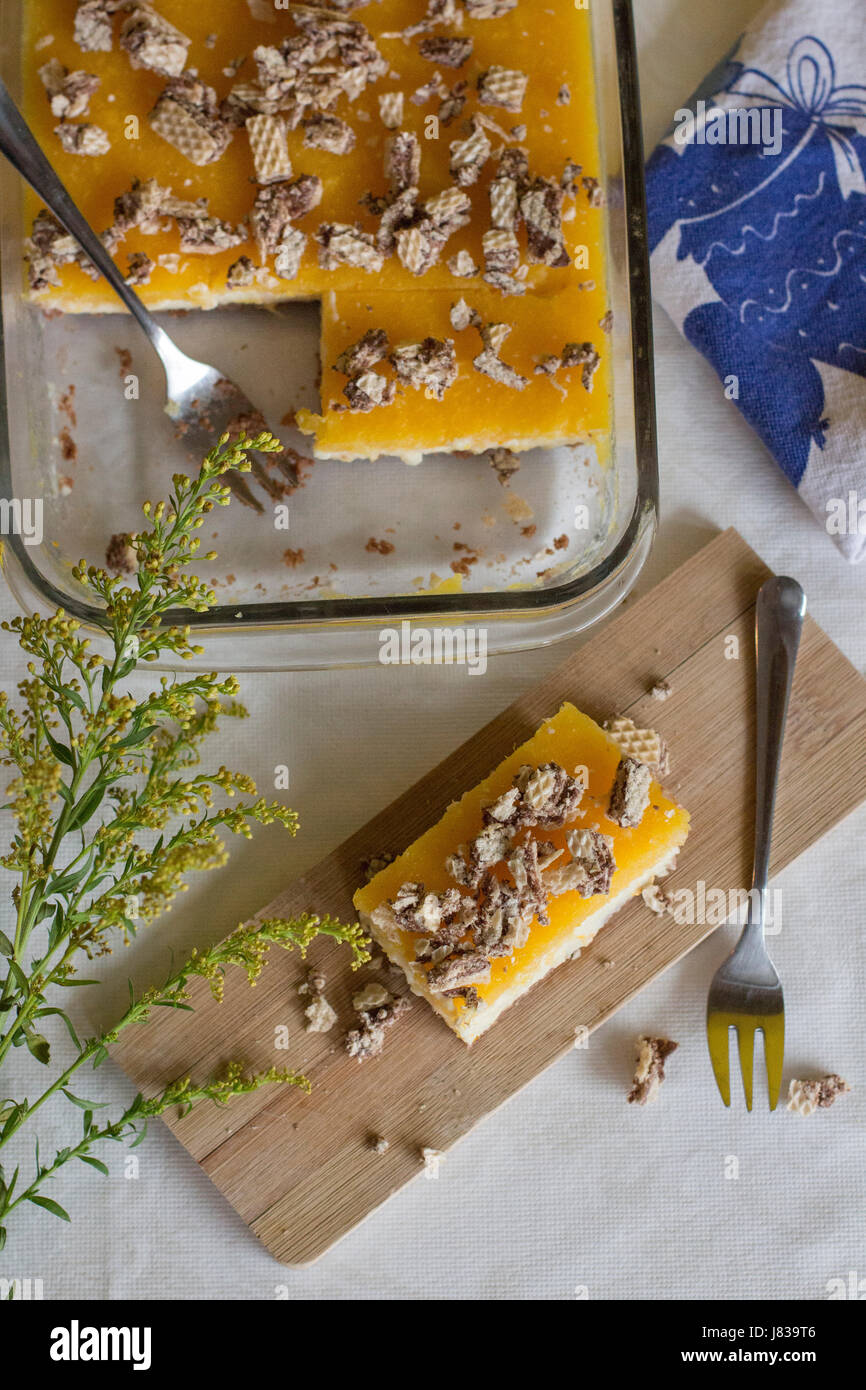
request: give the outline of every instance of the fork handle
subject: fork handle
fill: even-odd
[[[72,199],[36,140],[19,110],[12,99],[5,84],[0,79],[0,151],[26,180],[65,229],[78,243],[146,333],[157,352],[169,356],[176,350],[171,340],[155,321],[133,290],[128,286],[113,260]]]
[[[749,910],[749,925],[763,927],[764,900],[769,874],[770,849],[778,779],[789,699],[806,608],[806,597],[799,583],[788,577],[772,577],[761,587],[756,605],[757,689],[756,811],[754,868]]]

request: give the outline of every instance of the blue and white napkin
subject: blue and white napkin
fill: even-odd
[[[773,0],[677,116],[673,128],[648,161],[647,178],[653,292],[686,337],[714,366],[729,396],[760,435],[791,482],[850,561],[866,559],[866,0]]]

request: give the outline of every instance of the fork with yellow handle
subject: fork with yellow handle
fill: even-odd
[[[736,947],[716,973],[710,987],[707,1010],[707,1036],[714,1074],[725,1105],[730,1106],[729,1046],[731,1029],[736,1034],[747,1109],[752,1107],[755,1032],[763,1032],[770,1111],[776,1108],[781,1084],[784,1052],[784,1005],[781,981],[766,949],[764,916],[773,820],[787,709],[806,607],[804,591],[794,579],[774,576],[761,587],[756,606],[757,706],[756,809],[754,866],[747,921]]]

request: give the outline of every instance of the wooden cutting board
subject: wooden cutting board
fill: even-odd
[[[191,986],[195,1014],[166,1011],[145,1027],[131,1030],[113,1054],[147,1095],[181,1074],[202,1077],[238,1057],[257,1069],[280,1063],[303,1068],[313,1081],[312,1095],[273,1086],[223,1107],[202,1103],[183,1118],[167,1118],[176,1135],[276,1258],[287,1264],[309,1263],[419,1172],[421,1146],[444,1150],[573,1045],[576,1026],[592,1029],[713,930],[705,924],[680,925],[669,915],[659,919],[638,899],[620,912],[579,959],[563,966],[509,1011],[470,1051],[420,1000],[396,1026],[381,1056],[361,1064],[343,1052],[342,1035],[351,1022],[351,994],[373,971],[348,972],[345,949],[317,941],[308,958],[328,976],[327,996],[340,1018],[330,1035],[306,1035],[296,986],[305,971],[300,959],[275,950],[255,989],[237,975],[229,978],[221,1006],[200,979]],[[698,881],[727,890],[749,885],[753,811],[754,675],[753,634],[755,593],[770,572],[735,531],[729,529],[645,596],[632,602],[560,666],[264,909],[260,916],[289,915],[312,909],[353,920],[352,900],[365,856],[400,851],[568,699],[598,719],[621,712],[664,733],[673,749],[668,787],[692,812],[693,831],[666,886],[692,889]],[[773,870],[780,870],[860,803],[866,784],[866,682],[815,623],[807,618],[792,697],[773,848]],[[664,704],[648,697],[649,684],[667,677],[674,693]],[[390,1141],[384,1156],[371,1152],[368,1137],[379,1134]],[[274,1051],[279,1028],[289,1029],[289,1049]]]

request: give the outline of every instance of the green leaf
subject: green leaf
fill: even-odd
[[[97,1102],[87,1101],[75,1096],[72,1092],[65,1088],[61,1088],[63,1093],[70,1102],[84,1110],[91,1110],[97,1108],[107,1108],[109,1102]]]
[[[23,1105],[17,1105],[6,1116],[2,1131],[0,1131],[0,1138],[4,1139],[10,1134],[20,1118],[23,1112]]]
[[[78,1155],[80,1161],[93,1167],[106,1176],[109,1176],[109,1170],[106,1164],[100,1160],[92,1156],[84,1155]]]
[[[57,904],[50,902],[43,902],[40,907],[36,915],[34,923],[36,926],[43,921],[49,916],[57,910]]]
[[[25,973],[15,960],[10,957],[8,969],[10,973],[20,988],[25,991],[29,988],[29,981]]]
[[[82,796],[73,811],[67,827],[70,832],[80,829],[93,815],[103,800],[107,789],[107,784],[100,778]]]
[[[108,1051],[103,1045],[94,1052],[92,1065],[94,1070],[100,1066],[108,1057]]]
[[[6,1240],[6,1229],[0,1226],[0,1251],[2,1251],[5,1246]]]
[[[82,1045],[71,1021],[68,1017],[61,1009],[54,1007],[48,1007],[38,1010],[33,1016],[36,1018],[51,1016],[58,1016],[66,1026],[72,1040],[78,1050],[81,1051]]]
[[[116,747],[118,750],[126,750],[137,746],[145,741],[154,731],[157,726],[151,725],[145,725],[126,736]]]
[[[54,916],[49,928],[47,945],[49,954],[53,951],[65,934],[66,920],[63,913],[58,904],[54,904],[55,910]]]
[[[53,752],[59,761],[69,767],[75,767],[74,758],[69,750],[55,739],[50,732],[46,728],[45,732],[47,740]]]
[[[136,1147],[143,1142],[147,1133],[147,1120],[145,1119],[141,1130],[137,1137],[130,1143],[129,1147],[132,1148]]]
[[[89,979],[68,978],[53,982],[59,987],[66,988],[83,987],[99,983],[95,980]]]
[[[28,1195],[27,1200],[66,1221],[70,1223],[71,1219],[68,1214],[59,1204],[48,1198],[36,1194]]]
[[[9,938],[0,930],[0,955],[7,957],[11,957],[13,953],[14,949],[13,945]]]
[[[76,870],[62,874],[57,878],[49,882],[48,891],[53,894],[67,894],[76,888],[90,871],[90,863],[86,863]]]
[[[31,1054],[42,1064],[48,1065],[50,1061],[50,1047],[48,1041],[41,1035],[34,1033],[26,1033],[26,1045]]]

